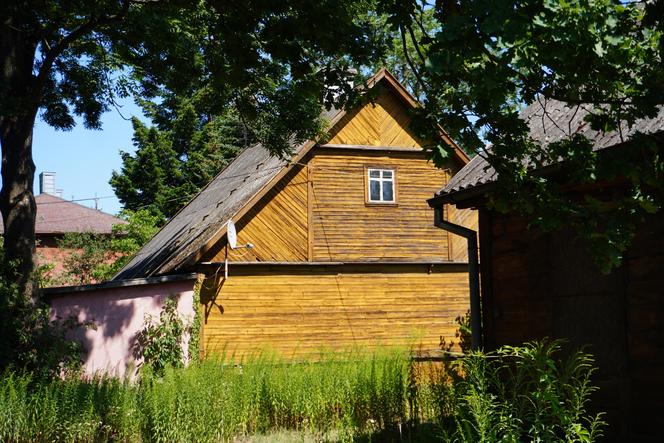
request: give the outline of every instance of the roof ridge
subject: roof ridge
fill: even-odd
[[[114,276],[114,280],[140,276],[147,277],[180,270],[198,259],[225,235],[225,221],[244,216],[248,205],[259,200],[295,165],[306,156],[317,143],[318,138],[301,143],[287,160],[274,157],[260,142],[245,148],[163,226],[143,248]],[[383,68],[365,82],[372,88],[384,79],[409,105],[416,106],[417,102],[393,76],[387,69]],[[348,110],[342,108],[334,111],[327,125],[326,132],[330,132],[339,121],[347,114]],[[444,132],[440,135],[452,145],[456,150],[461,151]],[[214,192],[217,189],[229,191],[227,196],[221,196]],[[465,164],[468,160],[464,153],[459,158]],[[225,179],[229,181],[219,186],[219,181]],[[325,118],[326,111],[321,111],[321,117]]]

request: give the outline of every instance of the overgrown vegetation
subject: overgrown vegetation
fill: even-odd
[[[10,282],[0,277],[0,370],[11,368],[28,371],[40,378],[50,377],[76,370],[80,364],[80,358],[83,351],[82,346],[78,343],[67,339],[65,335],[67,330],[76,325],[73,319],[59,319],[51,320],[49,307],[39,302],[31,302],[23,297],[16,282]],[[2,248],[0,247],[0,275],[7,275],[15,265],[6,259]],[[3,241],[0,235],[0,246]]]
[[[111,236],[89,232],[73,232],[67,233],[57,241],[59,248],[67,252],[63,264],[64,270],[60,273],[56,273],[51,266],[44,269],[42,285],[50,286],[93,283],[108,280],[114,276],[153,235],[158,229],[159,218],[151,214],[146,210],[131,211],[125,210],[119,216],[127,223],[114,225]]]
[[[182,367],[185,361],[183,348],[185,337],[190,335],[191,327],[187,319],[183,318],[178,311],[178,298],[169,296],[165,301],[158,320],[149,315],[145,317],[144,328],[139,332],[135,353],[144,359],[144,363],[150,366],[156,375],[162,375],[167,367],[177,368]]]
[[[467,441],[595,441],[601,432],[601,416],[591,416],[587,409],[589,396],[594,389],[589,380],[592,364],[591,356],[581,352],[559,360],[559,344],[532,343],[521,347],[507,347],[491,355],[473,354],[447,365],[411,361],[406,352],[382,351],[375,354],[328,355],[316,362],[294,363],[264,356],[233,365],[231,359],[211,360],[193,364],[186,368],[166,368],[161,377],[146,367],[137,383],[107,378],[84,380],[77,378],[38,380],[21,373],[6,372],[0,379],[0,439],[4,441],[227,441],[248,436],[290,430],[318,441],[348,441],[367,438],[383,441],[404,438],[427,425],[429,439]]]
[[[597,389],[590,381],[594,371],[592,356],[581,351],[574,352],[562,360],[556,359],[561,350],[560,342],[533,342],[520,347],[504,346],[495,353],[490,355],[470,354],[460,361],[459,371],[453,374],[454,382],[444,385],[442,390],[449,390],[441,397],[448,402],[441,424],[442,435],[446,441],[474,442],[525,441],[555,442],[562,441],[586,442],[595,441],[601,436],[604,425],[601,414],[589,414],[588,409],[591,394]]]

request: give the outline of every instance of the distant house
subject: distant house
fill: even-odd
[[[442,235],[431,223],[433,211],[426,205],[426,197],[446,183],[469,159],[441,130],[441,141],[449,144],[453,152],[445,169],[438,169],[428,162],[422,148],[427,142],[419,139],[410,128],[409,111],[418,104],[386,70],[382,70],[368,82],[377,92],[375,99],[352,111],[332,110],[326,114],[330,126],[324,140],[313,140],[293,147],[294,155],[286,160],[275,158],[260,144],[247,148],[160,230],[116,276],[115,282],[197,272],[204,276],[201,293],[203,319],[201,348],[207,355],[225,351],[243,354],[267,347],[286,356],[302,356],[318,350],[386,345],[415,346],[422,352],[438,352],[441,338],[451,341],[458,327],[454,319],[468,310],[466,249],[452,236]],[[447,217],[474,225],[472,212],[451,210]],[[227,227],[230,220],[236,225],[238,249],[229,248]]]
[[[41,193],[35,197],[37,209],[35,230],[37,245],[36,244],[38,264],[51,264],[55,266],[51,272],[53,276],[61,274],[63,270],[62,265],[64,259],[69,252],[58,247],[58,240],[68,233],[77,232],[90,232],[103,235],[111,235],[113,225],[126,223],[125,221],[104,212],[84,206],[74,202],[65,200],[55,194],[54,173],[41,173],[40,178],[40,187]],[[4,232],[4,227],[0,218],[0,233]]]
[[[594,354],[599,369],[594,380],[601,388],[596,397],[596,407],[608,412],[609,441],[661,441],[661,413],[664,405],[664,213],[653,215],[640,227],[621,267],[608,275],[600,274],[584,248],[569,229],[548,233],[528,228],[527,220],[513,213],[500,213],[486,207],[487,199],[493,191],[496,174],[483,158],[476,156],[428,203],[440,212],[450,203],[463,210],[474,207],[479,214],[481,289],[483,340],[487,349],[546,337],[566,339],[570,347],[589,345],[588,350]],[[552,142],[566,136],[564,131],[573,128],[594,141],[594,150],[600,155],[620,155],[621,150],[636,147],[622,141],[619,133],[597,134],[583,121],[584,113],[567,108],[560,103],[548,103],[546,119],[540,106],[534,105],[527,109],[524,115],[536,140]],[[664,131],[664,111],[657,118],[638,122],[631,130],[656,134]],[[617,184],[605,183],[594,191],[608,196]],[[631,134],[626,131],[622,135],[626,138]]]

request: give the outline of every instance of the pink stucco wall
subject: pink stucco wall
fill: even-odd
[[[194,279],[110,288],[98,288],[82,291],[75,291],[56,294],[51,297],[51,316],[63,318],[73,316],[81,323],[93,322],[97,328],[81,328],[72,332],[73,338],[80,340],[87,351],[83,362],[85,374],[91,375],[102,373],[122,377],[126,375],[132,376],[141,363],[141,359],[136,354],[135,349],[137,334],[143,327],[147,314],[158,318],[165,300],[170,296],[178,296],[178,309],[182,317],[188,322],[192,321],[194,315],[193,298]],[[188,346],[185,342],[185,355]]]

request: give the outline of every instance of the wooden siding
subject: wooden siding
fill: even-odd
[[[447,219],[453,223],[464,226],[477,232],[479,232],[478,215],[476,210],[466,209],[458,209],[455,207],[447,204],[445,207]],[[468,262],[467,243],[467,239],[458,235],[448,234],[450,239],[449,244],[450,251],[449,252],[450,260],[457,262]]]
[[[329,143],[334,144],[361,145],[411,147],[420,147],[424,144],[408,128],[411,119],[407,112],[407,108],[393,92],[383,88],[373,103],[366,103],[356,111],[350,112],[329,132]]]
[[[312,211],[313,233],[313,261],[395,261],[449,260],[448,236],[446,232],[433,226],[433,212],[426,203],[426,199],[445,184],[449,177],[448,172],[434,168],[424,157],[423,152],[349,152],[345,150],[323,149],[318,148],[311,162],[313,174],[313,206]],[[366,204],[365,171],[366,166],[395,168],[397,205]]]
[[[466,248],[463,240],[433,226],[433,212],[425,202],[450,179],[450,174],[458,171],[459,165],[452,161],[446,170],[437,169],[427,161],[418,141],[408,130],[407,106],[392,90],[382,87],[374,103],[367,103],[356,112],[349,113],[330,132],[335,147],[315,146],[307,156],[239,220],[235,220],[238,233],[238,244],[253,243],[254,249],[227,250],[224,236],[200,261],[222,261],[228,257],[230,261],[295,262],[308,261],[466,261]],[[367,204],[366,167],[392,168],[396,171],[396,205]],[[452,211],[449,216],[456,216],[459,222],[474,229],[476,222],[472,211]]]
[[[231,266],[230,279],[218,281],[211,277],[204,285],[202,300],[205,304],[204,343],[206,355],[218,354],[224,351],[242,355],[264,349],[275,351],[286,357],[307,355],[325,349],[370,348],[377,345],[413,347],[422,352],[434,352],[438,350],[441,336],[448,341],[453,340],[457,327],[454,319],[468,310],[467,274],[464,265],[257,265]]]
[[[232,261],[306,261],[308,257],[308,202],[308,172],[306,167],[297,166],[282,179],[261,201],[248,211],[236,225],[238,245],[249,243],[254,245],[254,249],[243,249],[228,250],[228,258]],[[212,250],[204,261],[223,261],[226,257],[226,238],[224,237]]]
[[[505,344],[516,344],[545,337],[565,339],[567,348],[586,347],[595,357],[598,370],[594,376],[594,382],[600,389],[594,396],[594,407],[607,413],[606,418],[609,424],[607,441],[658,441],[661,437],[659,426],[660,412],[664,407],[664,327],[664,275],[664,218],[661,214],[650,217],[638,230],[636,237],[626,254],[625,265],[608,275],[599,272],[585,248],[568,229],[546,234],[534,229],[528,229],[525,221],[517,216],[501,214],[482,209],[481,223],[482,241],[482,294],[486,343],[490,349]]]

